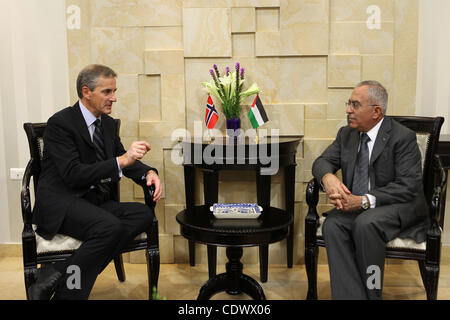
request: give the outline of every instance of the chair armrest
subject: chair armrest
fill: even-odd
[[[155,190],[155,186],[153,184],[147,187],[146,180],[143,180],[138,183],[140,184],[143,189],[145,201],[146,205],[153,209],[155,208],[156,204],[156,203],[153,199]]]
[[[435,155],[433,159],[434,161],[434,171],[436,175],[437,179],[434,186],[433,191],[431,202],[432,219],[437,222],[442,226],[444,217],[444,208],[442,204],[445,200],[445,196],[447,185],[447,173],[444,168],[441,161],[439,155]]]
[[[22,232],[22,244],[23,262],[25,268],[30,267],[36,267],[36,243],[35,232],[32,226],[32,213],[31,204],[30,191],[29,187],[32,174],[31,173],[31,169],[33,165],[33,158],[28,163],[26,168],[24,174],[22,181],[21,198],[21,202],[22,216],[24,224]]]
[[[158,221],[155,214],[153,222],[151,228],[147,233],[147,238],[148,248],[159,250],[159,234]],[[147,187],[146,180],[139,181],[139,183],[143,189],[145,200],[146,205],[150,207],[151,209],[155,210],[156,203],[153,199],[155,190],[155,186],[153,184]]]
[[[317,229],[319,225],[319,216],[317,212],[317,206],[319,198],[319,194],[320,186],[316,179],[314,178],[308,182],[306,190],[306,199],[308,206],[308,212],[305,219],[305,240],[306,246],[310,245],[314,245],[316,241],[316,235]]]
[[[33,159],[31,159],[28,163],[26,167],[22,181],[21,194],[21,202],[22,216],[24,224],[30,224],[31,226],[32,220],[32,213],[31,204],[30,191],[29,187],[31,178],[31,169],[33,165]]]

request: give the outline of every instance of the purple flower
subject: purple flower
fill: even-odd
[[[240,68],[240,63],[238,62],[236,62],[235,67],[235,68],[238,72]]]
[[[226,74],[226,76],[228,76],[230,72],[230,68],[227,66],[225,70]]]
[[[242,68],[241,71],[240,76],[243,81],[244,77],[245,68]]]
[[[220,78],[220,76],[217,65],[215,64],[214,63],[213,67],[215,71],[217,78]]]

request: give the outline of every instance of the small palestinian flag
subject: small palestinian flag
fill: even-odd
[[[269,120],[265,111],[262,103],[260,99],[259,100],[259,95],[257,95],[249,111],[248,116],[253,128],[257,128]]]

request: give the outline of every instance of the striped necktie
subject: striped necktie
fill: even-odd
[[[360,149],[357,156],[356,164],[353,181],[352,193],[355,195],[363,195],[368,192],[369,176],[368,167],[369,169],[369,152],[367,144],[370,140],[369,136],[365,132],[361,136],[361,142]]]
[[[101,121],[98,119],[94,121],[95,129],[93,135],[93,143],[95,148],[97,161],[98,162],[106,160],[106,157],[104,149],[104,141],[103,134],[101,128]],[[109,196],[110,191],[110,187],[109,184],[105,183],[99,183],[97,186],[100,191],[105,195],[103,196]]]

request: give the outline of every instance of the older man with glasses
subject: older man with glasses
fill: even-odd
[[[349,126],[341,127],[335,140],[313,164],[312,173],[321,184],[335,208],[325,214],[327,217],[322,228],[328,257],[332,294],[332,299],[381,299],[386,243],[397,237],[414,239],[418,242],[424,241],[426,228],[428,221],[422,182],[421,156],[414,132],[386,116],[388,97],[386,89],[377,81],[364,81],[356,85],[350,99],[345,103]],[[342,170],[342,182],[335,174],[338,170]]]

